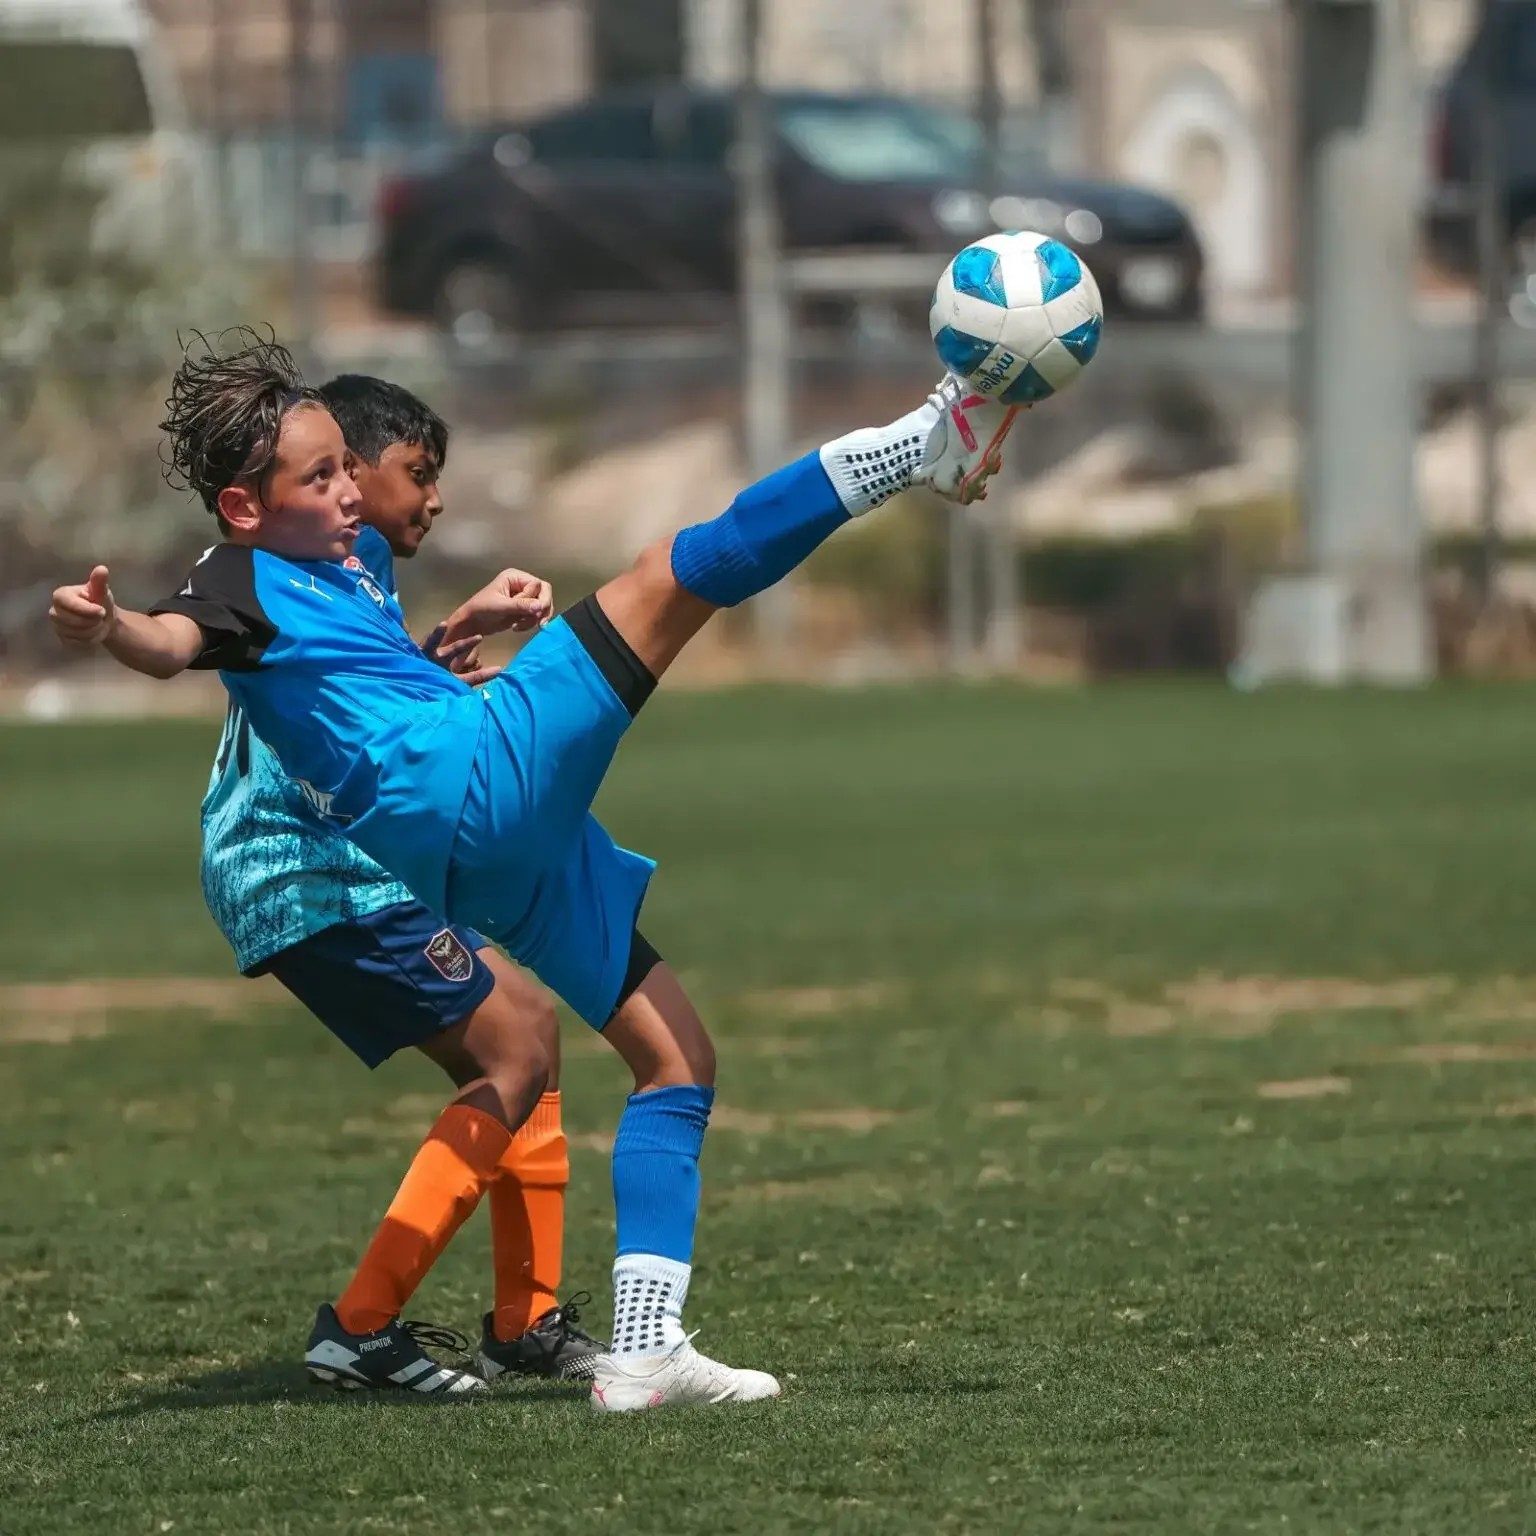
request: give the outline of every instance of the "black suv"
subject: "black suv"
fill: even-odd
[[[1430,245],[1438,261],[1456,274],[1470,278],[1476,275],[1475,202],[1473,183],[1476,155],[1476,109],[1481,50],[1489,50],[1500,130],[1498,147],[1513,289],[1529,301],[1536,298],[1536,0],[1497,0],[1449,75],[1440,96],[1433,121],[1432,174],[1434,180],[1428,218]]]
[[[661,86],[597,99],[532,122],[482,135],[436,170],[387,183],[379,202],[378,283],[383,305],[395,313],[432,316],[462,336],[579,323],[624,312],[649,323],[668,324],[689,315],[690,300],[729,298],[736,286],[736,198],[731,166],[735,108],[729,93]],[[1203,256],[1187,215],[1168,199],[1139,189],[1024,172],[1002,176],[1003,192],[991,204],[974,190],[978,132],[970,119],[898,98],[797,93],[770,97],[778,144],[780,202],[786,247],[792,252],[859,250],[934,254],[934,273],[959,246],[999,227],[1025,227],[1049,232],[1081,251],[1093,269],[1109,312],[1150,320],[1197,319],[1202,315]]]

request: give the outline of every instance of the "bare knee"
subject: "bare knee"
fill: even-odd
[[[683,648],[717,609],[682,586],[673,574],[670,539],[651,544],[641,552],[629,570],[601,587],[595,596],[602,611],[652,676],[660,678]]]
[[[696,1039],[667,1042],[663,1047],[651,1053],[644,1053],[640,1060],[626,1059],[634,1078],[634,1092],[639,1093],[662,1087],[693,1086],[714,1087],[716,1082],[716,1057],[713,1043],[705,1032]]]
[[[713,1040],[701,1022],[698,1034],[687,1042],[682,1053],[683,1063],[692,1082],[702,1086],[714,1087],[716,1081],[717,1069],[717,1057]]]
[[[638,990],[627,1000],[603,1033],[631,1069],[637,1092],[662,1087],[694,1085],[713,1086],[716,1080],[716,1052],[708,1032],[671,968],[662,963],[655,967]]]
[[[711,1087],[715,1086],[717,1061],[714,1043],[701,1023],[697,1033],[668,1042],[668,1048],[658,1054],[655,1061],[644,1074],[644,1082],[640,1071],[635,1072],[637,1092],[656,1087],[693,1085]]]
[[[482,1066],[484,1074],[510,1106],[528,1095],[532,1102],[548,1091],[551,1078],[558,1076],[558,1020],[552,1000],[542,996],[535,1002],[522,1002],[515,1011],[499,1010],[472,1032],[474,1053]]]
[[[446,1073],[461,1091],[460,1098],[515,1127],[521,1124],[558,1074],[558,1023],[553,1003],[542,990],[502,962],[491,967],[497,974],[497,987],[470,1017],[421,1045],[421,1050]]]

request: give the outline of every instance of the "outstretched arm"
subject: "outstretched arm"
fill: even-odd
[[[118,607],[110,590],[108,568],[97,565],[84,584],[61,587],[54,592],[48,616],[62,642],[74,648],[89,649],[100,645],[129,669],[155,678],[168,679],[185,670],[205,648],[201,626],[184,615],[170,613],[154,616]]]

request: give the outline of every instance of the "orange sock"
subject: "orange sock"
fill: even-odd
[[[569,1178],[568,1145],[562,1129],[559,1092],[544,1094],[530,1117],[510,1141],[489,1191],[495,1283],[494,1334],[503,1342],[521,1335],[540,1315],[556,1306],[562,1266],[564,1202]]]
[[[336,1305],[339,1321],[351,1333],[366,1333],[382,1327],[399,1312],[461,1224],[476,1207],[512,1139],[504,1124],[481,1111],[458,1103],[447,1106],[421,1146],[353,1278]]]

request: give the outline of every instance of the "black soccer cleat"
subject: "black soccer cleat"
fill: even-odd
[[[580,1307],[591,1302],[591,1293],[578,1292],[561,1305],[544,1313],[518,1338],[504,1342],[495,1338],[492,1313],[483,1317],[482,1337],[476,1358],[482,1377],[488,1382],[503,1374],[518,1374],[560,1380],[591,1381],[594,1361],[608,1350],[608,1345],[579,1329]]]
[[[451,1350],[464,1357],[467,1353],[469,1338],[453,1330],[396,1318],[383,1328],[369,1334],[351,1334],[341,1325],[332,1304],[320,1306],[306,1351],[305,1364],[311,1379],[346,1390],[405,1390],[429,1395],[462,1396],[486,1391],[485,1381],[471,1371],[445,1366],[426,1352],[426,1346]]]

